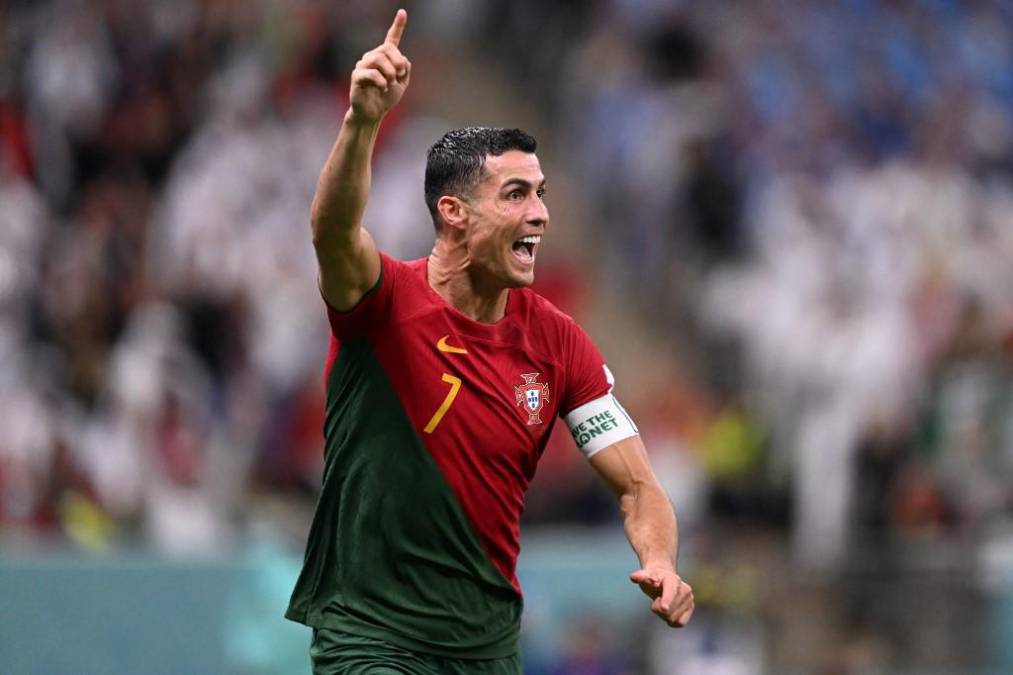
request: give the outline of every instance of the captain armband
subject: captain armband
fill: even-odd
[[[582,405],[565,415],[565,420],[579,449],[588,459],[600,450],[614,443],[639,434],[638,429],[630,417],[612,394],[608,394]]]

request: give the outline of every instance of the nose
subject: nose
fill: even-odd
[[[534,194],[530,202],[530,206],[526,215],[526,221],[528,224],[540,227],[546,227],[549,221],[549,215],[547,207],[543,199]]]

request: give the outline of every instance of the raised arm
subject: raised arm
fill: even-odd
[[[591,456],[590,463],[609,485],[618,497],[624,515],[626,534],[640,561],[641,568],[630,575],[630,580],[640,586],[641,590],[653,600],[651,610],[673,627],[682,627],[689,621],[694,609],[693,591],[677,573],[678,532],[675,515],[669,499],[655,477],[640,436],[634,436],[616,442]]]
[[[373,239],[360,223],[371,185],[371,159],[377,134],[384,115],[400,101],[409,83],[411,64],[400,52],[399,45],[407,20],[407,13],[403,9],[398,11],[383,43],[363,56],[352,71],[350,91],[350,107],[344,118],[336,140],[319,178],[311,209],[312,238],[318,262],[321,291],[328,302],[338,310],[351,309],[378,280],[381,268],[379,254]]]

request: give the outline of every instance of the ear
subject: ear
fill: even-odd
[[[442,229],[446,230],[448,234],[463,233],[465,229],[468,217],[467,204],[461,199],[457,197],[449,195],[443,195],[438,200],[436,206],[438,215],[442,225]]]

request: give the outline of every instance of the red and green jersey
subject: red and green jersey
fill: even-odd
[[[450,656],[485,658],[503,657],[516,651],[522,602],[515,570],[519,547],[519,525],[524,495],[557,417],[610,392],[603,359],[583,330],[569,317],[529,289],[511,289],[504,318],[493,324],[476,323],[447,304],[427,283],[427,259],[403,263],[382,255],[381,279],[353,310],[344,313],[328,309],[332,335],[326,370],[325,464],[322,490],[310,532],[304,565],[285,616],[306,624],[387,640],[414,650]]]

